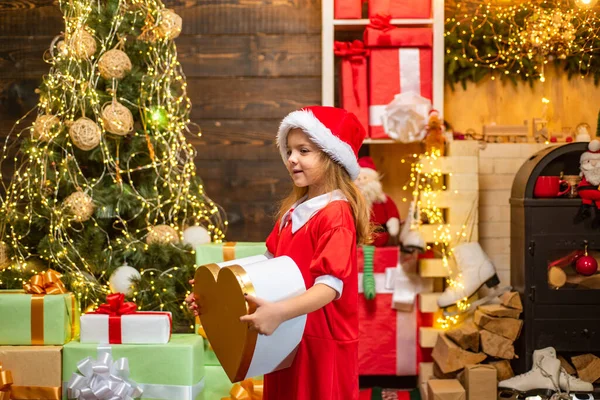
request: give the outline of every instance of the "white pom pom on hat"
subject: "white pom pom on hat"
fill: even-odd
[[[591,160],[600,160],[600,141],[596,139],[593,140],[588,143],[588,151],[582,153],[580,159],[580,163]]]

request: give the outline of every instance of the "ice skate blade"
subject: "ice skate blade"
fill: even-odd
[[[466,314],[474,311],[478,306],[486,304],[490,302],[497,297],[501,296],[503,294],[512,290],[512,286],[507,286],[505,287],[496,289],[489,293],[487,296],[483,297],[476,301],[469,301],[469,307],[465,309],[459,310],[456,304],[451,305],[446,307],[442,307],[443,312],[443,316],[449,317],[454,316],[461,314]],[[479,292],[479,288],[475,293],[476,294]]]
[[[526,391],[521,391],[514,389],[510,388],[506,388],[498,387],[498,399],[503,400],[549,400],[554,395],[555,391],[548,389],[533,389]]]

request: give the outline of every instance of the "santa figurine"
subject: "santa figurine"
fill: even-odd
[[[593,205],[597,206],[596,207],[595,217],[592,223],[592,227],[596,228],[600,227],[600,140],[592,140],[588,145],[588,150],[581,155],[580,160],[580,168],[582,179],[578,185],[578,193],[582,200],[582,204],[577,213],[574,219],[574,223],[579,223],[591,216]]]
[[[400,230],[400,216],[396,204],[388,195],[384,193],[380,180],[381,178],[371,157],[366,156],[360,158],[358,162],[360,166],[360,172],[356,182],[367,203],[371,210],[371,222],[377,226],[373,244],[374,246],[379,247],[390,245],[397,245],[398,237]]]

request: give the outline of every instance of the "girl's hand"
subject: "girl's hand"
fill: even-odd
[[[268,336],[272,334],[279,326],[279,325],[285,321],[284,314],[281,305],[277,303],[274,303],[248,295],[244,296],[248,302],[254,303],[257,307],[256,311],[254,313],[240,317],[240,322],[248,322],[251,329],[254,329],[261,334]]]
[[[187,304],[189,310],[193,312],[195,317],[199,315],[199,310],[198,306],[195,301],[195,296],[193,292],[193,290],[186,298],[185,300]],[[195,281],[193,279],[188,282],[193,286]]]

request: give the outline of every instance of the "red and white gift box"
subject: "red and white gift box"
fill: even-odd
[[[391,25],[389,16],[377,16],[372,18],[364,33],[364,42],[366,47],[370,49],[369,66],[369,134],[371,138],[379,139],[388,137],[383,128],[383,119],[386,107],[394,98],[397,93],[413,92],[427,99],[432,100],[433,63],[432,55],[433,33],[431,28],[398,28]]]
[[[360,19],[362,15],[362,4],[363,0],[334,0],[334,19]]]
[[[364,258],[362,248],[358,249],[359,283],[359,375],[387,375],[414,376],[417,372],[417,307],[413,307],[410,312],[398,311],[392,308],[392,300],[394,289],[394,273],[399,263],[399,247],[380,247],[375,249],[373,267],[377,293],[375,299],[367,300],[362,293],[362,274]]]
[[[431,0],[369,0],[369,18],[381,14],[386,14],[391,16],[391,18],[418,19],[427,19],[431,17],[432,5]]]
[[[352,42],[340,42],[336,41],[334,44],[334,51],[335,55],[341,58],[340,69],[340,103],[341,107],[350,112],[354,113],[365,129],[368,130],[368,120],[369,116],[368,97],[367,68],[367,58],[369,52],[361,41],[356,40]]]
[[[100,306],[97,311],[80,316],[80,343],[137,344],[165,344],[170,341],[172,321],[170,312],[139,312],[135,303],[124,303],[124,295],[119,293],[107,296],[107,303]]]

